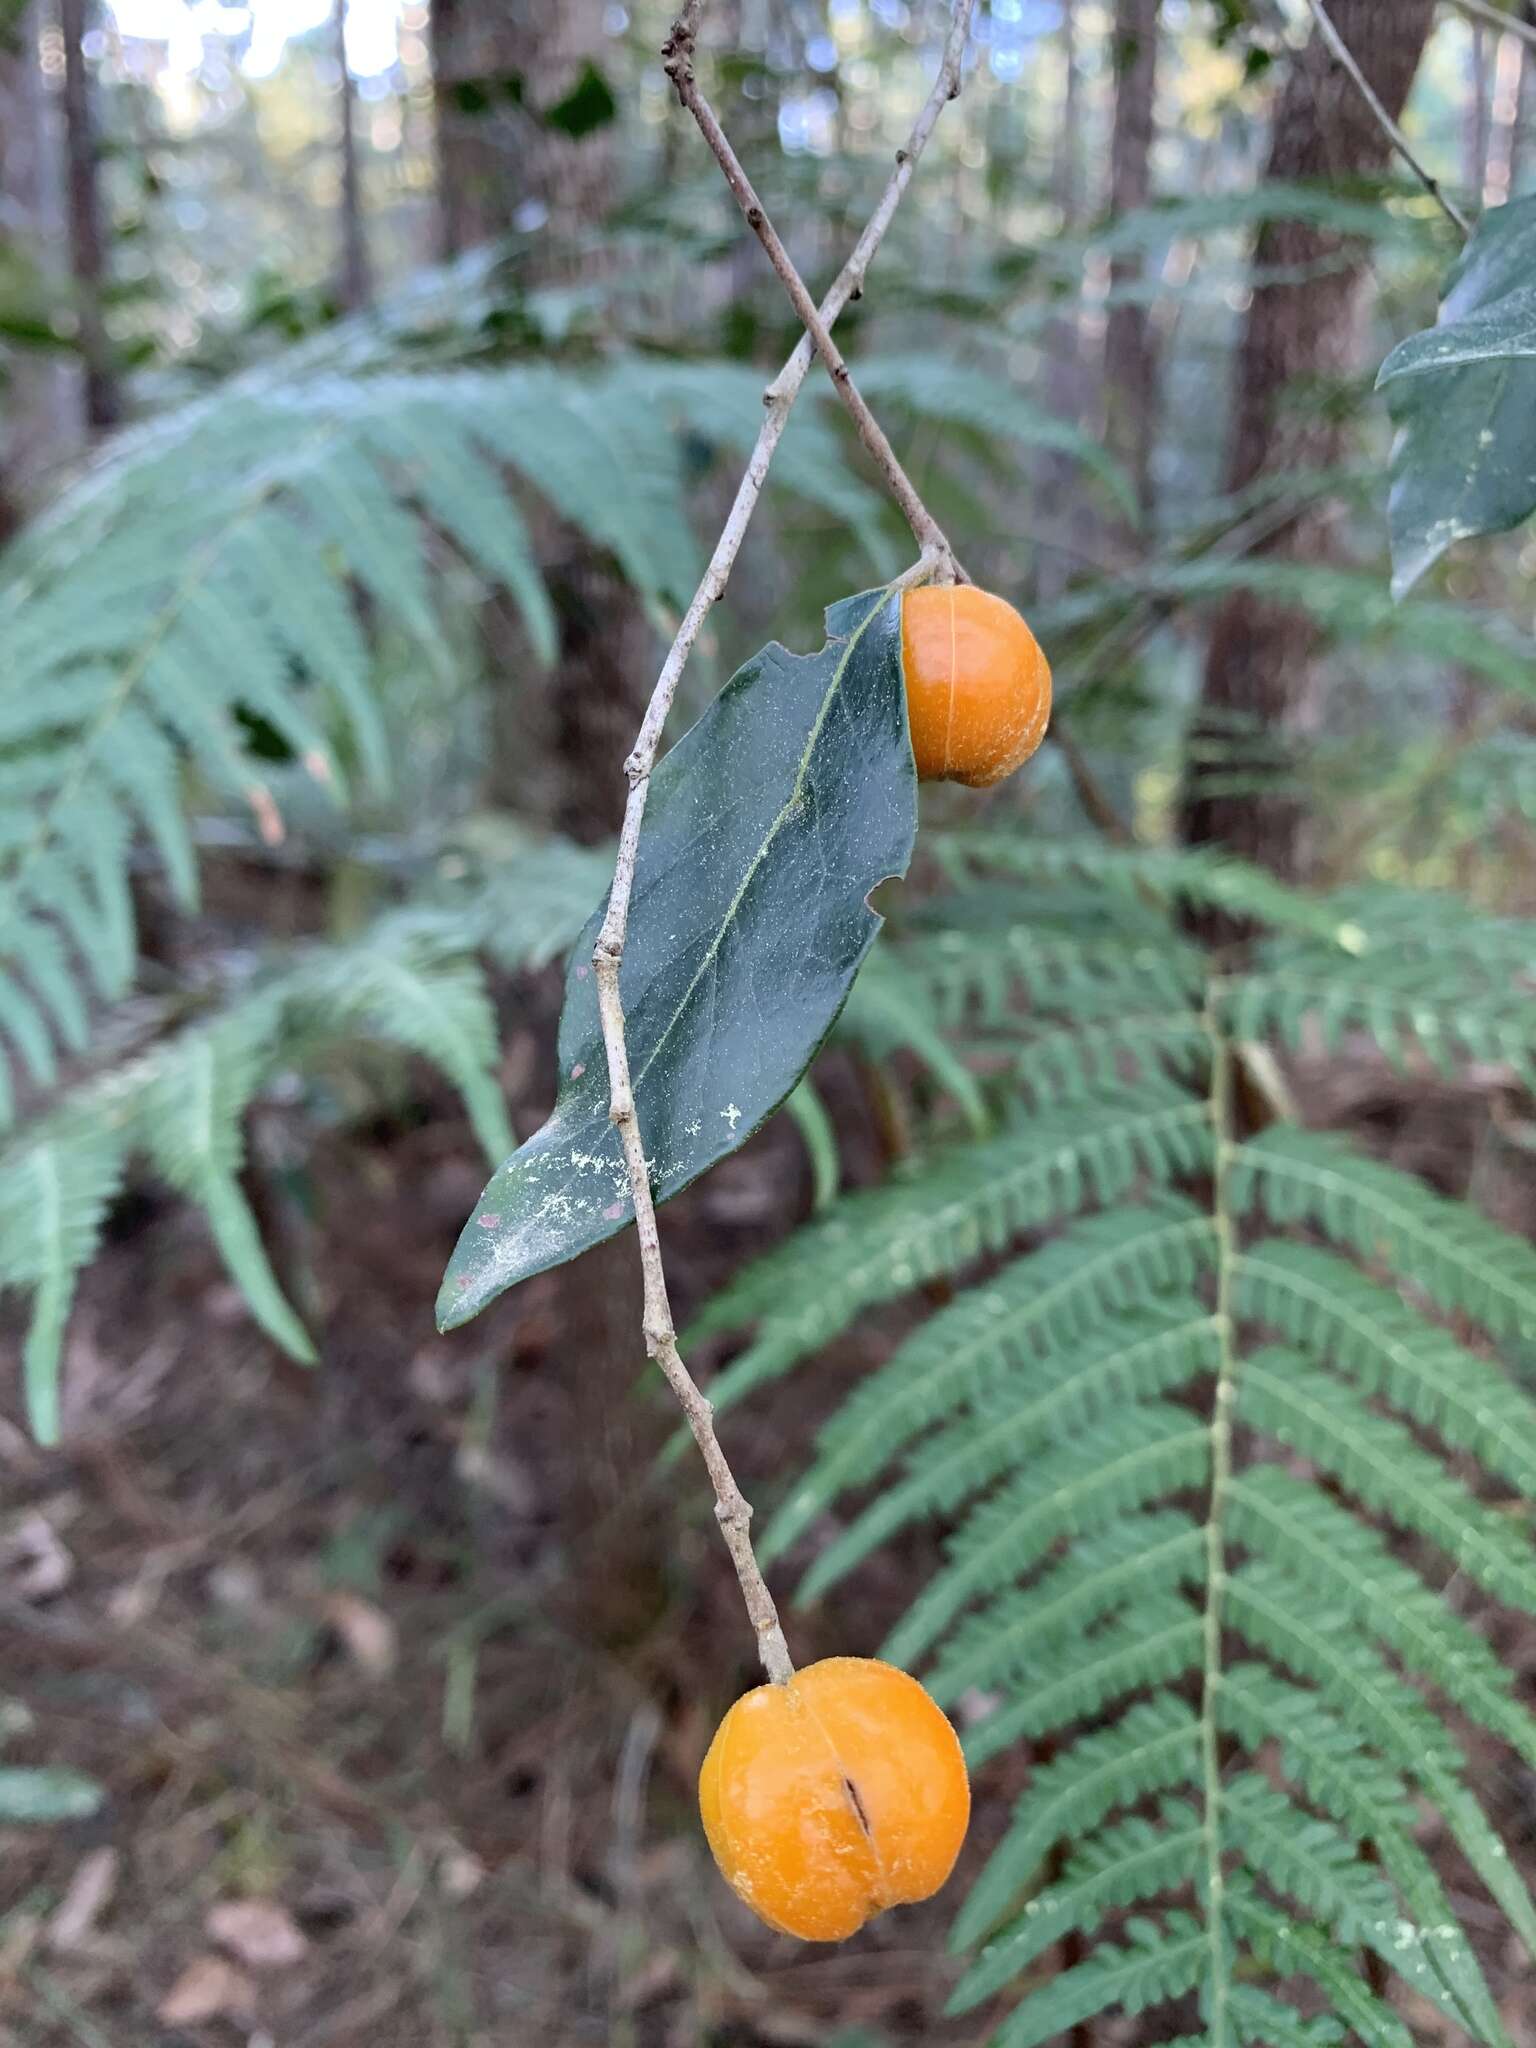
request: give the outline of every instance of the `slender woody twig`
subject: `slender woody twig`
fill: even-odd
[[[681,101],[694,118],[746,220],[761,243],[817,353],[822,360],[867,452],[880,470],[890,492],[906,518],[920,549],[940,557],[940,581],[963,580],[948,542],[905,471],[890,442],[855,385],[848,366],[797,269],[779,237],[715,113],[699,87],[692,67],[700,6],[688,6],[676,22],[663,50],[664,67]],[[949,88],[950,98],[959,94],[958,71]]]
[[[1308,0],[1319,32],[1340,64],[1348,74],[1391,144],[1416,175],[1426,190],[1465,237],[1471,235],[1471,223],[1458,206],[1441,188],[1438,182],[1415,155],[1400,126],[1392,117],[1345,42],[1322,0]]]
[[[642,819],[662,732],[686,661],[711,608],[723,594],[787,419],[811,366],[813,349],[829,339],[827,331],[851,298],[856,295],[946,102],[956,94],[974,0],[956,0],[937,79],[877,206],[842,270],[791,356],[764,393],[765,419],[703,579],[677,630],[625,767],[629,791],[609,901],[592,959],[610,1080],[610,1119],[619,1132],[627,1167],[644,1279],[643,1325],[646,1347],[676,1395],[706,1464],[716,1497],[716,1514],[737,1574],[765,1669],[775,1683],[787,1682],[794,1669],[773,1600],[755,1558],[750,1539],[751,1508],[739,1488],[714,1434],[712,1406],[697,1386],[678,1351],[644,1150],[633,1099],[620,977]],[[922,521],[923,573],[953,567],[953,554],[892,455],[887,480],[900,476]],[[682,37],[691,53],[704,0],[688,0],[667,44],[670,52]],[[846,366],[839,387],[848,403]]]

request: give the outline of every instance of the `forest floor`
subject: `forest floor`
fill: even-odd
[[[31,1720],[6,1743],[6,1763],[64,1765],[99,1780],[108,1799],[90,1821],[0,1833],[0,2043],[5,2048],[219,2048],[467,2048],[836,2043],[845,2048],[932,2037],[954,1970],[943,1954],[944,1904],[891,1916],[840,1949],[805,1948],[761,1929],[715,1875],[697,1823],[696,1772],[719,1715],[759,1675],[702,1474],[656,1466],[673,1414],[645,1380],[633,1246],[621,1241],[528,1286],[452,1339],[434,1334],[430,1309],[445,1257],[485,1177],[466,1128],[429,1089],[406,1115],[323,1139],[297,1172],[264,1174],[262,1207],[289,1286],[323,1334],[318,1371],[289,1366],[253,1327],[195,1215],[147,1194],[123,1205],[81,1292],[66,1360],[68,1450],[46,1455],[0,1424],[0,1697]],[[667,1212],[667,1235],[683,1311],[804,1208],[807,1172],[789,1129],[770,1131]],[[728,1432],[746,1484],[771,1499],[770,1477],[805,1440],[804,1395],[788,1388]],[[799,1655],[872,1651],[902,1598],[897,1568],[885,1602],[794,1624]],[[817,1394],[828,1405],[857,1362],[850,1351]],[[511,1068],[541,1066],[513,1036]],[[284,1156],[281,1127],[260,1142]]]
[[[335,1131],[264,1184],[287,1283],[324,1335],[318,1372],[288,1366],[254,1329],[194,1216],[147,1194],[121,1207],[73,1321],[68,1354],[68,1450],[40,1454],[11,1426],[0,1433],[0,1699],[31,1717],[7,1742],[6,1762],[65,1765],[99,1779],[108,1797],[92,1820],[0,1834],[0,2048],[678,2048],[865,2048],[922,2040],[969,2048],[989,2037],[997,2012],[945,2023],[947,1902],[891,1914],[840,1948],[803,1947],[760,1928],[716,1878],[696,1822],[695,1774],[720,1713],[756,1676],[734,1584],[695,1465],[656,1466],[673,1418],[644,1375],[633,1247],[622,1240],[527,1285],[451,1340],[433,1333],[430,1308],[447,1251],[484,1178],[464,1125],[427,1089],[404,1115]],[[807,1206],[807,1175],[793,1131],[780,1122],[668,1210],[664,1228],[684,1312]],[[822,1413],[900,1325],[887,1316],[757,1403],[723,1430],[748,1492],[769,1505]],[[922,1536],[876,1560],[826,1608],[792,1619],[797,1655],[874,1651],[932,1551]],[[1516,2042],[1536,2042],[1536,1988],[1511,1942],[1430,1842],[1484,1955]],[[996,1842],[1027,1765],[1005,1757],[984,1774],[958,1887]],[[1536,1849],[1536,1773],[1490,1762],[1479,1783],[1511,1839]],[[859,1174],[879,1149],[852,1075],[832,1065],[827,1080]],[[511,1036],[508,1080],[544,1070],[528,1032]],[[1096,2031],[1102,2048],[1179,2031],[1130,2021]],[[1408,2015],[1422,2043],[1458,2039],[1427,2009]],[[1500,1644],[1536,1673],[1536,1631]],[[542,1111],[524,1081],[519,1129]],[[281,1117],[262,1149],[285,1160]]]

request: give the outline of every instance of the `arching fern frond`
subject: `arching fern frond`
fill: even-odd
[[[348,756],[376,783],[389,771],[357,591],[434,658],[440,623],[431,565],[443,540],[514,593],[539,656],[553,654],[553,614],[509,473],[541,495],[615,556],[640,593],[655,605],[682,603],[695,570],[675,435],[610,381],[518,365],[502,370],[351,378],[327,372],[282,382],[266,369],[115,441],[86,479],[0,558],[0,633],[7,650],[0,723],[0,1033],[39,1084],[53,1079],[52,1033],[77,1046],[83,1037],[79,988],[89,973],[107,998],[127,985],[135,957],[125,866],[135,832],[147,827],[184,900],[197,881],[184,820],[188,770],[251,806],[264,832],[280,830],[275,801],[245,725],[262,720],[339,800],[346,795]]]
[[[1328,1136],[1278,1125],[1242,1149],[1233,1163],[1232,1200],[1239,1213],[1262,1211],[1278,1225],[1311,1225],[1369,1261],[1384,1259],[1445,1312],[1467,1314],[1499,1337],[1536,1327],[1536,1249],[1489,1223],[1468,1205],[1440,1197],[1406,1174],[1365,1158]]]
[[[941,1272],[955,1272],[1051,1217],[1072,1212],[1089,1201],[1113,1202],[1144,1177],[1160,1182],[1197,1169],[1209,1153],[1201,1106],[1170,1089],[1147,1087],[1081,1109],[1025,1119],[999,1138],[948,1150],[907,1182],[849,1196],[715,1297],[687,1334],[689,1343],[756,1318],[759,1326],[755,1343],[716,1381],[711,1394],[717,1405],[733,1403],[751,1388],[788,1370],[807,1352],[839,1333],[871,1302],[890,1298]]]
[[[28,1420],[36,1437],[45,1444],[56,1440],[59,1424],[57,1360],[77,1276],[95,1252],[105,1214],[122,1181],[123,1159],[122,1137],[110,1128],[81,1118],[52,1131],[38,1133],[30,1143],[9,1155],[0,1174],[0,1281],[32,1294],[32,1316],[22,1358]]]
[[[1456,1727],[1465,1721],[1530,1760],[1536,1728],[1472,1601],[1536,1611],[1536,1546],[1522,1504],[1499,1500],[1499,1484],[1531,1490],[1536,1406],[1491,1354],[1499,1341],[1536,1327],[1536,1254],[1469,1208],[1330,1137],[1278,1122],[1245,1139],[1233,1125],[1237,1038],[1283,1048],[1303,1019],[1277,1007],[1275,975],[1305,974],[1309,1005],[1348,985],[1350,1030],[1438,1028],[1454,1060],[1488,1051],[1466,1020],[1469,987],[1514,986],[1530,929],[1446,904],[1424,914],[1422,945],[1394,891],[1314,902],[1205,858],[1019,845],[973,852],[974,834],[946,853],[957,892],[895,935],[894,956],[925,978],[957,1039],[1022,1083],[987,1162],[1029,1185],[1028,1240],[951,1248],[933,1224],[988,1146],[959,1148],[832,1212],[733,1282],[699,1328],[756,1323],[752,1344],[721,1376],[727,1400],[792,1366],[844,1323],[849,1276],[859,1306],[897,1298],[940,1271],[959,1288],[841,1403],[767,1533],[767,1554],[818,1540],[799,1597],[824,1597],[902,1530],[937,1523],[942,1558],[882,1647],[965,1716],[964,1746],[973,1769],[1012,1746],[1051,1743],[955,1919],[956,1946],[983,1945],[954,1998],[959,2012],[1020,1987],[995,2040],[1040,2042],[1105,2010],[1197,1992],[1207,2044],[1408,2040],[1392,1986],[1427,2002],[1485,2048],[1510,2048],[1474,1946],[1415,1832],[1427,1801],[1510,1929],[1536,1948],[1536,1905],[1481,1802]],[[1182,902],[1284,926],[1241,968],[1191,989],[1197,962],[1173,923]],[[1155,1106],[1183,1136],[1155,1157],[1128,1140],[1134,1118]],[[1030,922],[991,889],[998,868],[1030,881]],[[1365,1982],[1362,1951],[1386,1973],[1384,1996]],[[1076,1958],[1041,1980],[1053,1950]],[[1302,2017],[1320,1995],[1332,2017]]]
[[[870,1377],[821,1434],[821,1456],[765,1536],[763,1549],[771,1560],[843,1489],[871,1479],[925,1428],[966,1406],[989,1427],[1012,1413],[1021,1381],[1026,1403],[1038,1398],[1045,1374],[1029,1370],[1043,1354],[1054,1358],[1048,1374],[1062,1395],[1056,1413],[1069,1413],[1065,1353],[1091,1338],[1109,1317],[1137,1303],[1157,1303],[1189,1283],[1214,1248],[1209,1221],[1187,1205],[1170,1201],[1156,1206],[1103,1212],[1076,1226],[926,1322],[881,1370]],[[1117,1384],[1113,1364],[1096,1376],[1100,1388]],[[1153,1370],[1167,1361],[1154,1354],[1137,1359]]]
[[[817,1557],[798,1589],[803,1601],[820,1596],[878,1546],[920,1517],[951,1513],[963,1501],[1018,1466],[1042,1445],[1118,1406],[1178,1389],[1214,1366],[1214,1321],[1197,1299],[1168,1294],[1135,1311],[1110,1315],[1100,1329],[1072,1342],[1069,1349],[1052,1348],[975,1403],[969,1412],[924,1440],[912,1453],[902,1477],[889,1483]],[[783,1546],[794,1519],[805,1521],[799,1489],[765,1533],[762,1547],[772,1558]],[[900,1663],[909,1654],[904,1623],[886,1645],[887,1654]],[[823,1468],[818,1464],[807,1482],[822,1497]]]
[[[603,855],[555,841],[525,844],[518,858],[488,881],[384,914],[354,942],[312,946],[277,960],[222,1011],[72,1090],[58,1109],[20,1136],[0,1159],[0,1283],[32,1296],[25,1365],[30,1420],[40,1440],[51,1443],[59,1433],[59,1358],[75,1281],[96,1248],[101,1223],[130,1159],[142,1160],[204,1211],[229,1272],[261,1325],[294,1358],[313,1359],[314,1347],[302,1320],[281,1292],[241,1185],[245,1110],[278,1076],[317,1065],[359,1039],[391,1043],[431,1061],[457,1090],[490,1157],[501,1157],[509,1142],[506,1114],[494,1073],[498,1030],[478,955],[511,967],[540,964],[579,930],[604,879]]]
[[[1266,1237],[1248,1246],[1235,1261],[1235,1299],[1239,1313],[1281,1332],[1420,1425],[1434,1430],[1450,1446],[1467,1452],[1526,1496],[1536,1495],[1536,1404],[1491,1360],[1475,1355],[1438,1325],[1413,1312],[1399,1294],[1374,1282],[1347,1260],[1308,1243]]]
[[[616,355],[597,370],[534,362],[402,372],[362,322],[114,438],[87,474],[0,556],[0,979],[0,1056],[46,1089],[57,1076],[57,1047],[85,1043],[91,1000],[117,997],[131,981],[136,952],[126,864],[138,836],[152,842],[182,902],[194,902],[198,877],[186,818],[198,784],[247,807],[268,837],[283,830],[278,803],[250,726],[268,729],[338,803],[354,778],[381,789],[391,772],[365,616],[369,609],[407,638],[421,660],[437,664],[454,559],[512,595],[537,662],[554,657],[557,623],[525,508],[540,500],[611,557],[659,624],[688,602],[701,564],[688,517],[683,444],[749,446],[762,416],[753,374],[730,365],[670,364]],[[776,473],[781,488],[825,505],[891,568],[874,492],[852,479],[825,400],[797,422]],[[12,1090],[6,1073],[0,1122],[8,1120]]]

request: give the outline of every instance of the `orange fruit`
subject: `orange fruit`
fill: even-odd
[[[1002,598],[969,585],[917,587],[903,595],[902,649],[911,739],[919,778],[988,786],[1011,774],[1036,751],[1045,733],[1051,707],[1051,675],[1047,661],[1024,618]]]
[[[805,1940],[841,1941],[889,1906],[926,1899],[941,1887],[953,1867],[969,1821],[970,1789],[959,1742],[946,1717],[915,1678],[878,1660],[836,1656],[810,1665],[784,1685],[766,1684],[739,1699],[722,1720],[701,1768],[699,1795],[705,1834],[720,1870],[737,1894],[768,1926]]]

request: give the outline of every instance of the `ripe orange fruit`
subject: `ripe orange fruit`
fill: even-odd
[[[920,780],[948,779],[974,786],[990,786],[1012,773],[1035,752],[1045,733],[1051,706],[1051,669],[1026,621],[1007,601],[970,585],[918,587],[903,597],[902,648],[911,740]]]
[[[745,1903],[774,1929],[808,1940],[841,1941],[889,1906],[926,1899],[946,1881],[965,1836],[971,1803],[961,1747],[947,1719],[916,1679],[879,1660],[835,1656],[807,1667],[784,1685],[763,1685],[737,1701],[722,1721],[700,1770],[700,1808],[706,1835],[720,1871]]]

